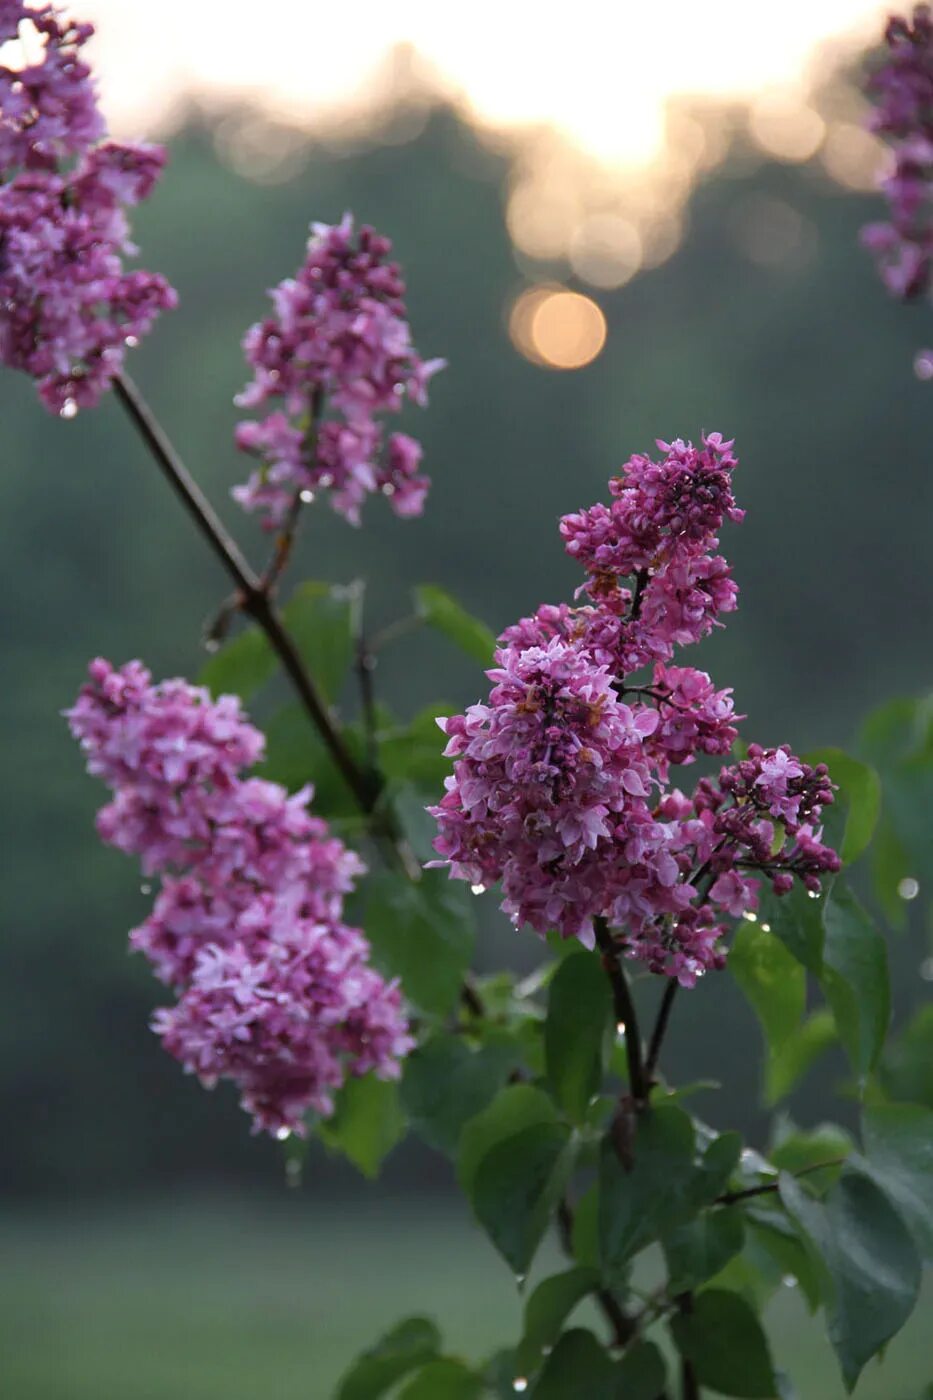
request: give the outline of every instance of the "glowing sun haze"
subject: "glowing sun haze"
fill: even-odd
[[[360,0],[350,5],[281,0],[267,10],[242,0],[160,0],[159,6],[129,0],[77,0],[67,8],[98,23],[96,54],[106,108],[117,131],[139,131],[151,124],[173,99],[188,89],[217,95],[246,94],[285,116],[313,120],[354,103],[394,45],[409,42],[436,76],[440,89],[460,98],[478,121],[506,128],[546,122],[598,160],[629,166],[650,162],[663,145],[665,102],[678,95],[750,98],[771,87],[805,87],[808,70],[825,42],[869,43],[886,8],[875,0],[785,0],[779,5],[750,5],[747,0],[664,0],[577,0],[573,6],[540,0],[475,0],[468,8],[437,0]]]

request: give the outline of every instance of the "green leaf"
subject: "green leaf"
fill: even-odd
[[[372,1072],[361,1077],[348,1078],[337,1096],[334,1116],[318,1124],[318,1135],[327,1146],[340,1151],[353,1162],[364,1175],[371,1178],[375,1177],[384,1158],[400,1140],[404,1132],[404,1120],[399,1103],[399,1088],[395,1082],[379,1080]]]
[[[734,1293],[717,1289],[710,1289],[698,1294],[693,1302],[692,1311],[679,1314],[671,1320],[671,1329],[678,1349],[694,1366],[698,1381],[726,1395],[766,1400],[775,1395],[777,1384],[766,1338],[757,1317],[745,1299]]]
[[[547,1076],[557,1101],[574,1122],[580,1123],[585,1116],[588,1105],[600,1086],[603,1069],[603,1048],[612,1008],[611,989],[598,957],[583,951],[561,962],[550,984],[547,1016],[544,1033]]]
[[[503,1089],[488,1107],[467,1122],[461,1132],[457,1166],[459,1183],[467,1196],[472,1197],[475,1178],[479,1164],[493,1146],[527,1127],[543,1124],[555,1124],[559,1121],[556,1109],[550,1097],[541,1090],[525,1084],[516,1084]]]
[[[771,1106],[790,1093],[798,1081],[820,1055],[837,1040],[835,1020],[829,1009],[819,1008],[800,1026],[795,1035],[784,1044],[780,1050],[770,1056],[766,1066],[765,1083],[765,1103]]]
[[[599,1193],[595,1183],[586,1190],[577,1203],[574,1215],[572,1238],[573,1257],[582,1265],[598,1269],[600,1260],[599,1217]]]
[[[442,794],[444,778],[451,772],[451,760],[445,757],[443,751],[447,741],[436,723],[437,718],[457,713],[458,707],[451,702],[438,701],[418,713],[405,728],[393,730],[381,736],[379,742],[379,761],[381,770],[387,778],[410,782],[428,794],[434,794],[438,800]]]
[[[362,602],[363,586],[359,580],[346,586],[331,586],[326,583],[311,581],[299,585],[283,611],[283,618],[287,629],[313,680],[326,699],[332,703],[336,700],[352,661],[354,648],[354,619]]]
[[[786,1210],[797,1223],[821,1271],[830,1339],[836,1352],[847,1389],[851,1392],[864,1365],[902,1328],[917,1302],[921,1272],[920,1260],[907,1229],[881,1189],[864,1174],[847,1165],[823,1204],[814,1200],[794,1178],[782,1173],[779,1193]]]
[[[275,674],[277,659],[264,633],[255,627],[249,627],[219,649],[200,670],[199,682],[208,688],[215,698],[223,694],[234,694],[246,701]]]
[[[335,1400],[376,1400],[390,1389],[396,1381],[432,1359],[440,1347],[441,1341],[437,1328],[431,1320],[419,1317],[412,1317],[396,1325],[354,1363],[339,1383]]]
[[[877,767],[885,769],[902,758],[915,754],[923,742],[925,725],[921,711],[922,703],[913,697],[897,697],[888,701],[870,713],[863,723],[858,746]]]
[[[377,877],[368,883],[364,923],[377,966],[391,976],[399,977],[408,998],[427,1013],[445,1014],[455,1005],[473,951],[474,931],[469,894],[440,871],[428,871],[417,885],[389,873]]]
[[[855,1071],[861,1080],[874,1068],[881,1050],[890,1017],[890,997],[886,945],[870,918],[846,886],[836,883],[828,898],[824,918],[825,930],[824,963],[821,984],[834,1016],[839,1035]]]
[[[904,1104],[894,1105],[886,1104],[867,1109],[863,1116],[863,1128],[869,1172],[902,1217],[927,1262],[933,1263],[933,1112],[920,1106]]]
[[[409,1381],[397,1395],[396,1400],[473,1400],[483,1394],[484,1384],[481,1378],[472,1372],[461,1362],[453,1358],[439,1358],[431,1361]]]
[[[916,1102],[933,1109],[933,1003],[921,1007],[895,1042],[886,1047],[882,1068],[882,1078],[887,1094],[895,1099]]]
[[[422,864],[436,857],[433,843],[438,831],[436,821],[426,810],[425,796],[421,790],[411,783],[393,779],[389,781],[383,792],[382,801],[388,803],[395,815],[415,855]]]
[[[689,1191],[689,1198],[695,1210],[714,1201],[726,1188],[732,1175],[739,1163],[742,1152],[742,1136],[737,1132],[731,1131],[716,1136],[709,1141],[697,1166]]]
[[[808,1170],[817,1164],[829,1162],[835,1159],[848,1157],[852,1153],[854,1145],[851,1135],[835,1123],[821,1123],[811,1129],[789,1131],[780,1138],[769,1154],[773,1166],[781,1170],[797,1173]],[[835,1178],[828,1173],[814,1178],[813,1185],[825,1189]]]
[[[499,1400],[515,1400],[514,1382],[518,1375],[515,1363],[515,1348],[505,1348],[500,1350],[487,1360],[483,1367],[483,1375],[488,1391]]]
[[[791,955],[810,972],[818,977],[822,969],[824,936],[823,913],[827,892],[831,886],[831,877],[823,877],[823,894],[813,899],[800,880],[795,880],[793,888],[786,894],[777,896],[769,885],[762,888],[758,913],[761,926],[779,938]]]
[[[672,1296],[695,1288],[716,1275],[743,1246],[744,1234],[742,1213],[726,1205],[702,1212],[695,1220],[684,1223],[666,1234],[662,1241],[669,1277],[668,1291]]]
[[[838,851],[844,865],[854,863],[869,845],[879,817],[881,802],[881,782],[875,769],[837,748],[824,748],[805,755],[809,764],[826,763],[831,779],[838,787],[833,805],[824,811],[824,841]]]
[[[770,1209],[764,1209],[749,1205],[744,1208],[749,1232],[752,1258],[756,1259],[760,1250],[774,1266],[778,1277],[790,1276],[797,1281],[812,1315],[821,1303],[820,1283],[813,1260],[785,1215]]]
[[[471,1194],[474,1212],[495,1246],[518,1277],[526,1274],[549,1221],[552,1210],[565,1183],[570,1164],[567,1148],[570,1138],[569,1126],[557,1123],[537,1123],[496,1143],[483,1157],[477,1166]]]
[[[769,1066],[795,1037],[805,1008],[806,992],[806,971],[773,933],[764,931],[758,924],[742,921],[738,927],[728,960],[728,967],[758,1017],[765,1035]]]
[[[674,1104],[654,1107],[638,1124],[633,1146],[631,1170],[626,1171],[619,1161],[611,1137],[603,1141],[599,1171],[599,1234],[602,1269],[611,1286],[623,1276],[628,1261],[662,1231],[689,1217],[696,1209],[689,1193],[694,1181],[694,1128],[688,1115]]]
[[[899,892],[903,880],[911,876],[913,863],[907,850],[900,838],[890,815],[886,811],[882,816],[875,839],[871,846],[870,859],[873,885],[876,897],[887,920],[895,929],[903,929],[907,920],[907,905]]]
[[[436,1034],[406,1059],[401,1090],[402,1103],[416,1131],[429,1144],[451,1154],[456,1150],[464,1124],[486,1107],[502,1087],[517,1058],[517,1049],[511,1037],[490,1038],[479,1048],[473,1050],[461,1036]]]
[[[657,1400],[664,1392],[666,1380],[666,1366],[661,1352],[651,1341],[642,1340],[627,1349],[624,1356],[616,1366],[616,1391],[612,1392],[622,1400]]]
[[[536,1370],[546,1349],[553,1345],[567,1318],[581,1300],[598,1288],[600,1280],[596,1268],[575,1267],[545,1279],[532,1292],[525,1309],[523,1338],[516,1354],[516,1368],[518,1373],[526,1376]]]
[[[571,1329],[560,1338],[536,1382],[528,1393],[532,1400],[566,1400],[570,1396],[585,1396],[587,1400],[615,1400],[620,1394],[618,1372],[603,1348],[590,1331],[582,1329]]]
[[[429,624],[443,633],[461,649],[485,666],[492,666],[495,637],[486,625],[471,615],[444,590],[434,585],[424,584],[417,587],[414,594],[417,614]]]
[[[313,805],[315,814],[332,821],[345,821],[359,817],[358,803],[303,707],[294,703],[281,708],[266,723],[266,759],[256,770],[257,775],[296,791],[310,781],[314,786]],[[365,742],[358,726],[349,725],[342,730],[342,736],[352,756],[360,763],[364,762]]]

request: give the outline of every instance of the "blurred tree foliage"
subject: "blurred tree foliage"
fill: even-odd
[[[585,371],[562,374],[531,366],[509,344],[507,306],[526,282],[504,231],[502,183],[508,168],[448,111],[438,110],[418,139],[345,157],[309,144],[303,169],[285,184],[257,186],[232,173],[215,155],[213,123],[196,119],[174,140],[170,173],[136,228],[146,264],[169,275],[182,299],[130,366],[197,475],[258,562],[265,547],[254,522],[240,517],[227,492],[249,467],[232,449],[233,397],[245,378],[238,339],[265,308],[264,291],[297,266],[309,219],[335,220],[347,207],[391,236],[408,276],[413,327],[422,353],[447,355],[451,368],[433,383],[431,408],[409,426],[423,439],[434,488],[424,520],[400,524],[374,502],[359,532],[322,512],[303,538],[295,576],[374,579],[374,623],[402,611],[410,585],[429,580],[449,588],[496,630],[541,601],[568,597],[578,580],[556,537],[556,516],[600,497],[614,468],[655,439],[716,429],[737,437],[746,525],[723,541],[741,588],[741,612],[703,650],[703,665],[735,680],[737,701],[764,742],[846,743],[863,712],[892,694],[928,685],[933,599],[926,576],[933,492],[929,453],[932,390],[911,375],[912,353],[930,337],[922,318],[888,302],[856,237],[872,201],[831,186],[816,170],[739,160],[693,194],[686,241],[670,262],[599,298],[610,326],[606,351]],[[132,1188],[205,1172],[272,1177],[279,1169],[266,1144],[250,1144],[230,1098],[206,1097],[182,1078],[145,1027],[159,994],[142,963],[125,956],[125,932],[148,907],[126,860],[98,846],[91,823],[101,792],[87,779],[57,712],[72,699],[89,655],[143,656],[158,675],[198,672],[201,623],[216,609],[226,587],[112,402],[67,424],[46,416],[25,379],[3,375],[1,603],[8,683],[4,686],[6,910],[0,982],[0,1110],[8,1130],[1,1171],[8,1190]],[[461,705],[477,698],[484,680],[456,650],[416,636],[401,642],[377,674],[381,695],[408,714],[442,694]],[[752,1021],[727,984],[711,977],[691,999],[693,1064],[672,1036],[671,1073],[717,1074]],[[773,200],[800,218],[803,254],[764,264],[748,259],[748,227]],[[897,992],[905,1009],[919,998],[917,931],[892,949]],[[537,943],[490,918],[487,934],[510,962],[533,964]],[[731,1123],[755,1129],[758,1067],[746,1065],[741,1101],[730,1106]],[[819,1076],[794,1101],[802,1120],[819,1116]],[[705,1062],[696,1062],[697,1020],[707,1029]],[[842,1075],[842,1061],[829,1058],[824,1074]]]

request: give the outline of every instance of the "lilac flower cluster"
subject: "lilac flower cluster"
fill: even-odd
[[[235,697],[212,700],[207,692],[176,679],[153,685],[149,672],[137,661],[118,669],[98,659],[67,718],[87,757],[88,770],[111,788],[113,799],[97,816],[102,839],[140,859],[144,873],[162,876],[153,912],[130,936],[131,946],[147,955],[157,976],[179,993],[175,1006],[157,1011],[152,1024],[166,1048],[209,1088],[222,1078],[234,1081],[257,1131],[304,1133],[303,1116],[309,1108],[326,1115],[333,1110],[333,1093],[347,1077],[373,1070],[382,1078],[398,1077],[400,1060],[411,1047],[397,986],[386,982],[369,966],[369,946],[363,934],[343,923],[343,902],[364,866],[307,808],[310,788],[290,796],[280,785],[242,774],[262,757],[264,736],[246,720]]]
[[[0,65],[0,361],[32,376],[41,398],[51,410],[70,417],[79,407],[94,405],[123,364],[126,351],[148,332],[159,313],[176,305],[176,294],[163,277],[143,271],[125,272],[122,258],[137,251],[130,241],[125,209],[149,197],[166,160],[161,148],[101,141],[105,132],[90,73],[80,53],[93,31],[92,26],[64,21],[51,5],[33,9],[17,0],[4,0],[0,9],[0,39],[12,39],[26,23],[42,43],[41,60],[16,69]]]
[[[421,361],[412,345],[403,298],[405,289],[397,264],[389,260],[391,242],[364,225],[356,234],[350,214],[336,226],[313,224],[304,266],[271,292],[274,314],[249,329],[242,345],[254,376],[236,402],[247,409],[271,403],[280,405],[260,421],[245,421],[236,428],[237,447],[262,461],[247,483],[234,489],[234,496],[245,509],[259,511],[270,529],[281,525],[296,498],[328,490],[332,508],[356,525],[367,494],[384,493],[398,516],[420,515],[430,481],[419,473],[421,447],[403,433],[391,433],[385,445],[379,415],[398,411],[406,397],[422,407],[426,402],[426,385],[444,361]]]
[[[893,169],[883,178],[882,187],[890,205],[890,220],[867,225],[862,234],[863,242],[876,256],[882,278],[892,295],[908,301],[929,290],[933,268],[933,31],[933,16],[927,4],[916,5],[912,20],[892,16],[884,32],[888,51],[884,63],[871,77],[868,89],[876,105],[871,124],[873,130],[890,139],[893,147]]]
[[[699,755],[727,755],[738,736],[731,690],[717,690],[706,672],[667,664],[676,646],[700,640],[736,602],[736,589],[717,545],[723,520],[742,520],[732,493],[733,444],[710,434],[699,449],[680,441],[659,444],[661,461],[635,455],[611,484],[612,502],[565,517],[560,526],[567,550],[587,570],[587,604],[545,606],[501,635],[489,700],[439,723],[449,739],[445,752],[456,761],[443,800],[431,810],[440,830],[434,847],[452,875],[480,889],[501,882],[506,913],[542,933],[552,928],[593,946],[596,918],[607,921],[627,955],[686,985],[724,961],[725,915],[736,917],[756,907],[761,875],[784,894],[797,876],[817,891],[821,874],[839,869],[838,856],[820,842],[819,811],[834,798],[825,767],[810,768],[785,749],[749,748],[745,759],[698,783],[692,797],[669,785],[670,768],[692,764]]]

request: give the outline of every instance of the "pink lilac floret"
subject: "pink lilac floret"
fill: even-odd
[[[357,232],[349,214],[336,226],[314,224],[303,267],[271,292],[274,313],[248,330],[242,346],[254,377],[236,400],[242,408],[272,408],[263,419],[242,421],[235,433],[236,446],[261,462],[245,484],[235,487],[232,495],[245,510],[258,512],[269,529],[282,526],[298,498],[308,501],[325,492],[334,510],[357,525],[367,496],[383,493],[398,517],[420,515],[430,481],[420,473],[421,445],[404,433],[391,433],[386,440],[382,419],[399,411],[405,400],[424,406],[428,381],[444,365],[442,360],[421,361],[412,343],[403,296],[405,290],[398,265],[390,260],[391,242],[364,225]]]
[[[257,1131],[304,1133],[307,1112],[332,1113],[335,1093],[350,1074],[397,1078],[400,1061],[412,1046],[398,989],[369,966],[369,945],[361,932],[344,924],[344,901],[365,869],[360,859],[308,810],[311,788],[292,793],[248,771],[263,757],[264,737],[247,719],[236,696],[211,697],[207,690],[177,679],[156,683],[139,661],[118,669],[98,658],[67,719],[93,773],[111,789],[112,799],[97,816],[102,839],[139,859],[145,873],[162,877],[153,910],[130,936],[131,947],[147,956],[156,975],[178,993],[175,1006],[157,1012],[153,1024],[167,1049],[207,1086],[232,1079]]]
[[[26,373],[35,381],[41,400],[52,411],[69,417],[80,408],[94,405],[122,368],[127,351],[149,331],[160,313],[175,306],[176,294],[162,275],[124,268],[124,258],[134,255],[125,210],[149,197],[166,161],[162,148],[106,142],[91,75],[80,53],[93,27],[64,21],[54,8],[6,4],[0,15],[0,31],[10,37],[25,19],[42,40],[41,59],[19,69],[0,66],[0,362]]]
[[[929,5],[923,4],[914,8],[912,19],[892,16],[885,29],[886,57],[869,79],[868,90],[874,105],[870,129],[889,140],[891,161],[879,184],[889,206],[889,219],[864,227],[861,241],[875,256],[882,279],[893,296],[907,301],[917,298],[929,291],[933,269],[933,18]]]
[[[733,443],[710,433],[699,448],[681,441],[659,443],[661,459],[633,456],[610,486],[611,501],[563,518],[560,528],[567,550],[586,570],[585,603],[545,605],[501,634],[488,701],[440,721],[454,767],[441,802],[429,809],[438,824],[437,862],[478,889],[501,885],[504,909],[516,923],[594,944],[596,920],[605,921],[622,953],[687,986],[724,963],[727,923],[756,908],[762,878],[784,894],[798,878],[812,891],[840,867],[837,855],[820,841],[820,812],[834,797],[826,768],[803,764],[786,748],[748,747],[745,758],[698,782],[690,796],[669,785],[671,768],[683,769],[704,757],[729,755],[738,735],[731,689],[718,689],[703,670],[668,664],[676,647],[699,641],[737,600],[727,563],[717,552],[722,523],[743,518],[732,493]]]

